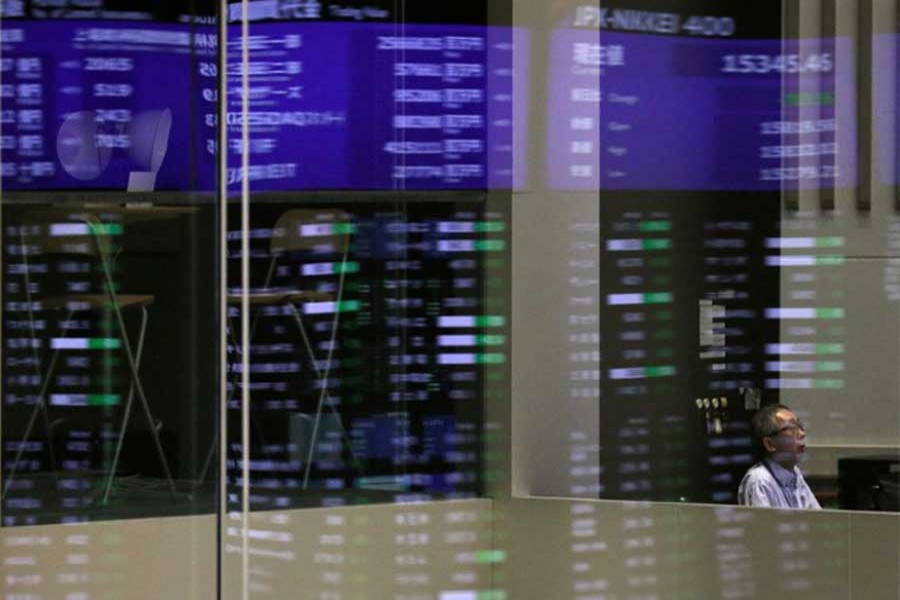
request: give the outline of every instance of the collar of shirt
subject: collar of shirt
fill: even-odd
[[[795,467],[791,470],[787,470],[776,462],[768,459],[764,459],[769,469],[770,473],[774,476],[778,484],[784,488],[791,489],[796,489],[798,480],[797,468]]]

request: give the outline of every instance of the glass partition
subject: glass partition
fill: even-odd
[[[520,154],[511,137],[526,115],[513,109],[513,42],[511,30],[488,23],[485,6],[435,7],[398,5],[343,7],[315,2],[298,3],[292,11],[252,2],[229,6],[227,125],[228,194],[227,277],[228,382],[223,537],[226,594],[260,595],[286,588],[305,551],[313,548],[323,567],[311,577],[333,597],[361,589],[347,568],[367,542],[349,540],[354,507],[472,499],[485,495],[484,411],[489,389],[503,386],[508,354],[508,306],[501,302],[508,266],[509,204],[488,201],[488,188],[510,189],[527,183]],[[444,551],[443,545],[406,526],[427,525],[432,517],[410,510],[409,524],[397,522],[396,538]],[[429,570],[411,561],[396,589],[417,585]],[[306,522],[321,533],[318,544],[296,545]],[[472,541],[462,547],[480,550],[485,542]],[[306,518],[297,508],[321,508]],[[415,547],[402,560],[418,561]]]
[[[204,451],[215,433],[217,357],[206,349],[219,338],[216,296],[217,216],[212,176],[215,163],[202,138],[201,74],[216,65],[213,5],[182,8],[134,5],[134,9],[48,10],[9,2],[3,16],[3,382],[3,525],[12,526],[213,512],[216,477],[203,477]]]
[[[216,352],[221,321],[217,301],[219,247],[214,148],[207,146],[203,122],[217,111],[206,80],[214,91],[217,57],[216,8],[212,2],[3,2],[0,6],[0,254],[2,258],[2,360],[0,364],[0,529],[4,597],[26,598],[134,597],[136,589],[155,597],[211,597],[216,587],[215,570],[206,570],[216,552],[215,523],[218,471],[205,469],[206,452],[216,433],[219,360]],[[163,538],[173,543],[162,553],[157,546]]]
[[[890,176],[895,153],[896,19],[889,3],[832,3],[612,2],[559,2],[522,20],[535,25],[534,61],[545,69],[531,88],[532,105],[545,105],[545,146],[530,156],[545,163],[543,188],[515,200],[522,228],[550,225],[559,234],[536,240],[523,233],[514,239],[514,275],[514,305],[523,308],[513,326],[526,358],[514,364],[514,447],[523,447],[519,492],[529,495],[730,504],[751,502],[747,472],[776,463],[805,490],[803,499],[788,498],[787,507],[896,510],[898,435],[896,312],[892,294],[894,251],[891,240],[896,215]],[[549,426],[542,413],[549,397],[561,402],[560,418]],[[549,321],[542,318],[548,306],[557,307]]]
[[[897,2],[650,0],[440,3],[267,0],[173,3],[35,0],[0,4],[0,246],[2,270],[0,381],[0,579],[11,597],[278,597],[502,600],[508,597],[697,597],[795,591],[852,596],[851,571],[877,562],[849,558],[893,542],[880,515],[751,511],[730,505],[888,512],[900,510],[900,408],[898,390]]]

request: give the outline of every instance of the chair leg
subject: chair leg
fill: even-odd
[[[109,471],[102,501],[105,505],[108,501],[112,485],[116,472],[128,424],[130,419],[135,390],[135,385],[133,381],[132,382],[125,406],[125,410],[117,442],[113,461]],[[139,370],[140,367],[145,338],[148,315],[146,307],[141,307],[141,323],[135,358],[136,365]]]
[[[212,462],[221,433],[220,431],[216,431],[207,454],[204,464],[199,477],[199,482],[204,482]],[[226,410],[228,410],[237,390],[238,386],[237,382],[234,382],[228,395],[226,401]],[[258,419],[252,423],[258,437],[264,442],[264,437],[263,432]],[[228,332],[236,349],[239,347],[238,341],[234,333],[234,328],[229,325]],[[251,340],[253,333],[253,329],[251,329]]]
[[[220,434],[217,430],[203,465],[199,478],[199,482],[204,482],[213,458]],[[277,262],[277,256],[273,256],[268,268],[263,287],[263,289],[268,288],[274,275]],[[250,326],[249,340],[252,341],[259,324],[260,318],[260,313],[256,312],[253,316]],[[232,326],[228,326],[228,334],[231,338],[235,348],[240,347]],[[234,396],[237,386],[233,385],[226,400],[226,410],[227,410]],[[263,438],[261,429],[257,421],[255,427],[258,435]],[[226,320],[230,325],[230,319],[225,315]],[[248,340],[248,353],[250,344]]]
[[[55,369],[60,350],[56,349],[53,353],[48,369],[41,386],[37,402],[32,411],[21,442],[18,449],[3,490],[3,497],[7,496],[10,486],[17,471],[19,463],[25,448],[30,438],[39,412],[43,413],[46,417],[47,413],[46,400],[46,394]],[[69,311],[62,332],[62,337],[66,336],[74,311]],[[48,438],[51,432],[48,421]],[[49,439],[48,444],[52,442]]]
[[[314,352],[302,321],[302,319],[295,305],[289,304],[302,338],[313,368],[317,377],[322,378],[322,373],[318,366]],[[352,441],[346,429],[343,424],[342,417],[331,401],[328,405],[332,413],[336,418],[340,427],[346,444],[357,469],[361,471],[358,458],[353,450]],[[333,400],[329,392],[326,399]]]
[[[198,480],[201,484],[205,481],[207,474],[212,463],[212,461],[219,438],[220,432],[217,430],[212,441]]]
[[[20,244],[21,254],[25,267],[24,272],[26,300],[30,331],[32,340],[37,340],[31,285],[29,257],[24,231],[20,226]],[[58,484],[58,472],[55,451],[53,447],[51,427],[48,408],[44,402],[40,404],[45,427],[48,437],[48,453],[50,461],[50,468]],[[39,380],[41,376],[40,358],[37,347],[32,344],[32,356],[34,363],[35,374]],[[67,321],[71,318],[72,312]]]
[[[177,497],[174,481],[153,418],[138,372],[121,309],[118,303],[114,289],[114,284],[106,256],[101,251],[100,256],[107,286],[107,290],[122,338],[125,352],[132,380],[132,384],[136,391],[152,434],[158,456],[163,467],[173,500]]]
[[[218,429],[215,434],[200,474],[199,481],[200,483],[204,482],[213,458],[221,433]],[[231,401],[233,399],[237,386],[233,384],[226,400],[226,405],[225,410],[227,411]],[[228,326],[228,333],[231,338],[235,348],[239,348],[239,346],[232,327]]]
[[[318,430],[325,399],[331,399],[327,386],[328,369],[323,373],[318,365],[315,354],[307,334],[300,315],[295,305],[290,303],[290,307],[307,351],[312,366],[323,387],[320,395],[305,467],[303,489],[307,489],[312,458],[314,454]],[[340,414],[331,401],[327,404],[336,418],[351,456],[356,467],[360,470],[359,461],[353,450],[352,442],[344,425]],[[329,351],[328,365],[330,365],[331,357],[331,348],[334,342],[334,336],[332,336],[331,344]]]
[[[203,465],[199,478],[200,483],[204,482],[213,458],[219,437],[220,432],[216,431],[215,435]],[[269,287],[276,267],[277,260],[277,256],[273,256],[268,268],[263,287],[264,289]],[[253,338],[259,322],[259,313],[255,313],[250,328],[250,340],[254,339]],[[231,338],[235,348],[240,347],[233,328],[228,326],[228,334]],[[225,410],[227,411],[235,392],[237,386],[233,385],[226,400]],[[230,320],[226,314],[224,317],[230,326]],[[248,352],[249,350],[249,341],[248,343]]]
[[[340,312],[338,308],[342,300],[344,282],[346,273],[345,267],[349,251],[349,246],[344,249],[341,262],[335,313],[332,323],[324,374],[318,369],[318,365],[314,364],[315,369],[320,378],[322,389],[320,393],[309,450],[304,472],[304,477],[302,489],[307,489],[318,432],[324,401],[328,392],[328,383],[333,355],[337,331],[340,320]],[[294,309],[295,316],[302,328],[302,322],[299,318],[299,312]],[[306,339],[307,348],[311,350],[308,339]],[[315,364],[315,356],[311,353],[311,358]],[[352,444],[350,448],[352,453]]]

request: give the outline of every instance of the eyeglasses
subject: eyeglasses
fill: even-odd
[[[808,430],[805,424],[798,420],[799,421],[792,422],[784,426],[777,430],[768,437],[773,437],[785,432],[790,432],[791,436],[795,436],[802,430],[805,434]]]

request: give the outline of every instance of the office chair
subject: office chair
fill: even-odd
[[[113,312],[130,373],[131,383],[117,440],[115,453],[104,488],[103,503],[107,503],[118,464],[127,427],[129,423],[135,394],[138,398],[151,431],[155,446],[173,498],[176,492],[173,479],[159,436],[159,427],[153,417],[139,374],[148,317],[147,307],[156,299],[151,294],[118,294],[113,278],[114,246],[112,242],[113,229],[119,224],[103,224],[93,213],[83,211],[40,210],[27,215],[29,224],[35,223],[40,225],[39,247],[44,254],[75,254],[94,257],[99,261],[105,292],[98,294],[73,294],[48,298],[41,301],[41,305],[48,310],[66,310],[66,316],[49,364],[41,384],[37,402],[33,408],[3,491],[4,497],[8,492],[19,465],[24,450],[32,434],[39,412],[44,414],[48,437],[52,434],[49,422],[47,395],[60,352],[64,351],[72,317],[78,312],[109,309]],[[141,323],[136,347],[132,347],[124,320],[123,309],[140,309]],[[20,241],[27,274],[28,246],[23,232]],[[33,325],[31,288],[27,286],[29,316]],[[49,445],[52,458],[52,440]]]
[[[289,209],[279,217],[273,229],[269,247],[270,260],[262,287],[249,290],[250,307],[285,306],[290,311],[304,344],[305,351],[321,388],[306,457],[302,489],[308,489],[309,477],[325,402],[331,398],[328,392],[328,381],[342,305],[344,284],[353,225],[348,214],[340,209]],[[270,287],[279,261],[292,253],[318,250],[332,254],[339,254],[341,258],[337,266],[338,286],[336,294],[291,288]],[[302,307],[314,307],[323,311],[333,310],[327,354],[323,369],[311,343],[298,305]],[[333,403],[329,401],[329,405],[354,461],[358,465],[349,436]],[[219,434],[217,431],[201,472],[200,481],[204,481],[213,457]],[[242,302],[242,294],[237,290],[227,294],[228,305],[239,306]],[[259,311],[257,311],[251,324],[249,346],[258,325]],[[226,403],[230,404],[237,386],[233,384]],[[233,333],[229,318],[229,331]]]

